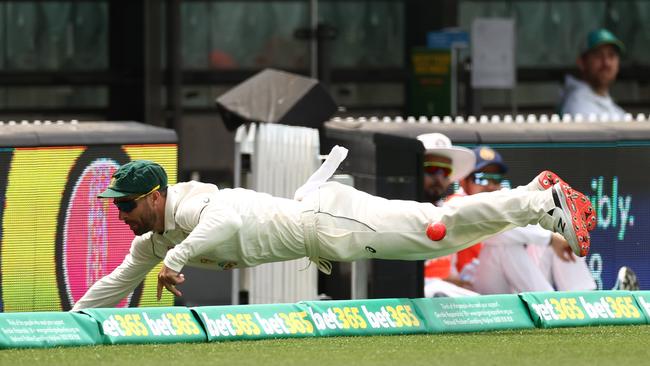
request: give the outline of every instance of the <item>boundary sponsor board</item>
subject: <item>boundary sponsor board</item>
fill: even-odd
[[[635,291],[631,293],[633,294],[637,302],[637,304],[642,311],[645,317],[646,322],[650,324],[650,291]]]
[[[527,309],[520,299],[518,295],[487,295],[485,296],[448,298],[425,298],[412,300],[418,310],[424,316],[429,333],[458,332],[468,332],[507,329],[524,329],[535,328]]]
[[[0,348],[29,348],[33,347],[42,348],[60,346],[70,346],[93,345],[102,343],[97,322],[85,314],[49,312],[26,312],[24,313],[7,313],[0,315]]]
[[[618,325],[643,324],[647,322],[646,317],[638,305],[633,292],[625,291],[594,291],[590,292],[539,292],[523,293],[519,295],[527,305],[531,316],[537,327],[545,328],[598,325]]]
[[[374,300],[336,301],[313,301],[300,303],[307,311],[320,336],[357,336],[366,335],[426,333],[427,329],[425,322],[417,313],[412,301],[408,299],[378,299]]]
[[[190,310],[184,307],[162,307],[152,308],[135,308],[87,309],[82,312],[88,314],[100,324],[100,330],[102,337],[103,343],[108,344],[166,343],[185,342],[204,342],[206,338],[205,332]]]
[[[566,327],[574,326],[647,324],[650,317],[650,291],[592,291],[582,292],[525,293],[517,295],[492,295],[457,298],[386,299],[335,301],[309,301],[292,304],[187,307],[163,307],[88,309],[80,313],[43,312],[37,313],[0,313],[0,348],[13,348],[116,344],[166,343],[332,336],[356,336],[487,331],[491,330]]]
[[[427,327],[423,320],[416,312],[410,299],[378,299],[376,300],[344,301],[311,301],[294,304],[280,304],[237,306],[196,307],[191,309],[205,328],[209,342],[227,339],[256,339],[325,336],[358,336],[369,335],[426,333]]]
[[[191,309],[206,331],[208,341],[281,338],[305,337],[316,336],[314,325],[306,310],[298,304],[268,304],[264,305],[195,307]]]

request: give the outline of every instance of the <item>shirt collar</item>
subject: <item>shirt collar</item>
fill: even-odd
[[[175,228],[175,210],[177,198],[177,194],[176,190],[174,186],[168,186],[165,207],[165,211],[164,232],[176,229]]]
[[[567,90],[582,90],[586,91],[590,93],[590,95],[594,96],[599,99],[611,99],[609,93],[603,96],[596,93],[588,83],[581,79],[578,79],[570,75],[565,75],[565,86]]]

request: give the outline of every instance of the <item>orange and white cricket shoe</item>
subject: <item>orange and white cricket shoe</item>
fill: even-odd
[[[561,234],[568,242],[574,253],[578,256],[582,257],[588,254],[590,246],[590,238],[587,225],[584,219],[590,215],[586,212],[594,212],[590,202],[584,195],[578,191],[574,190],[566,184],[556,183],[551,187],[554,202],[556,207],[548,212],[553,218],[553,230]]]
[[[557,183],[564,185],[569,188],[571,188],[565,181],[552,171],[546,170],[538,174],[529,185],[535,189],[542,191],[550,188]],[[581,211],[585,213],[584,221],[587,226],[587,230],[591,231],[595,229],[597,225],[596,213],[591,204],[588,198],[579,192],[579,195],[572,195],[575,202]]]

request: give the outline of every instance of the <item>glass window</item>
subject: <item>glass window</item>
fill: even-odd
[[[647,46],[650,41],[650,2],[641,0],[633,1],[598,1],[594,0],[570,1],[561,0],[540,2],[536,1],[482,1],[460,0],[459,5],[459,25],[467,31],[471,30],[472,20],[477,17],[515,17],[517,24],[517,62],[520,67],[573,67],[579,51],[584,45],[586,34],[591,30],[601,27],[606,27],[619,37],[626,46],[626,52],[622,61],[626,63],[646,65],[650,63],[650,50]]]
[[[108,68],[108,8],[106,3],[92,1],[94,2],[83,2],[75,3],[71,10],[71,16],[69,30],[71,40],[69,44],[68,54],[66,66],[72,69],[83,70],[96,70]]]
[[[299,40],[294,37],[295,30],[308,25],[308,2],[283,2],[249,1],[241,2],[216,1],[182,3],[182,28],[184,69],[200,69],[215,68],[219,69],[276,67],[294,69],[308,67],[309,45],[306,40]]]
[[[650,49],[648,46],[650,43],[650,2],[646,1],[630,1],[628,2],[612,2],[607,13],[607,27],[622,40],[626,47],[626,52],[622,60],[623,63],[634,63],[644,65],[650,64]]]
[[[42,71],[53,70],[82,70],[105,69],[108,64],[107,46],[108,40],[107,29],[108,11],[106,2],[7,2],[0,4],[0,19],[3,38],[5,42],[0,53],[1,57],[0,66],[5,70],[38,70]]]
[[[182,4],[182,20],[184,67],[188,69],[202,69],[215,68],[219,69],[276,67],[288,69],[305,69],[309,68],[310,46],[309,40],[295,38],[296,29],[309,27],[309,2],[305,1],[213,1],[209,2],[190,2]],[[323,1],[318,4],[319,20],[338,29],[336,39],[331,41],[328,48],[332,67],[402,67],[404,62],[404,1],[367,1]]]
[[[4,7],[3,20],[6,29],[5,57],[4,67],[9,70],[30,70],[37,69],[39,65],[38,32],[37,5],[33,3],[9,3],[7,4],[0,4],[0,7]]]
[[[34,87],[26,86],[24,87],[10,87],[0,88],[0,108],[15,109],[26,108],[62,108],[72,106],[84,108],[105,108],[108,104],[108,91],[106,87],[50,86]]]
[[[332,1],[319,3],[319,19],[327,24],[334,26],[337,30],[337,38],[331,42],[331,62],[333,67],[402,67],[404,63],[404,41],[405,37],[404,26],[404,1]]]
[[[379,109],[383,107],[400,107],[405,103],[404,96],[405,92],[403,83],[339,83],[331,86],[329,90],[337,105],[348,110],[363,109]]]

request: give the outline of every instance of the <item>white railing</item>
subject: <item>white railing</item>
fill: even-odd
[[[242,126],[236,133],[235,177],[235,185],[239,186],[241,182],[241,154],[251,154],[251,171],[246,183],[241,186],[280,197],[293,198],[294,193],[320,165],[320,151],[318,129],[272,124],[253,125],[248,127]],[[233,299],[236,299],[240,288],[248,289],[250,304],[292,302],[317,299],[317,266],[310,265],[306,258],[293,261],[267,264],[237,271],[233,279]]]
[[[74,124],[78,124],[80,122],[77,120],[71,120],[67,121],[61,120],[19,120],[21,121],[13,120],[9,120],[5,121],[0,119],[0,126],[5,126],[3,125],[12,126],[20,125],[25,126],[29,126],[52,125]]]
[[[395,117],[360,117],[356,118],[350,117],[345,118],[335,117],[330,121],[335,122],[364,123],[393,123],[424,124],[468,124],[511,123],[520,124],[527,123],[531,124],[540,123],[588,123],[611,122],[650,122],[650,117],[640,113],[635,116],[629,113],[622,115],[594,114],[584,115],[578,114],[572,115],[568,114],[560,115],[556,114],[548,115],[544,114],[538,115],[495,115],[489,116],[485,115],[464,117],[460,116],[453,117],[449,116],[440,117],[436,116],[430,117],[403,117],[399,116]]]

